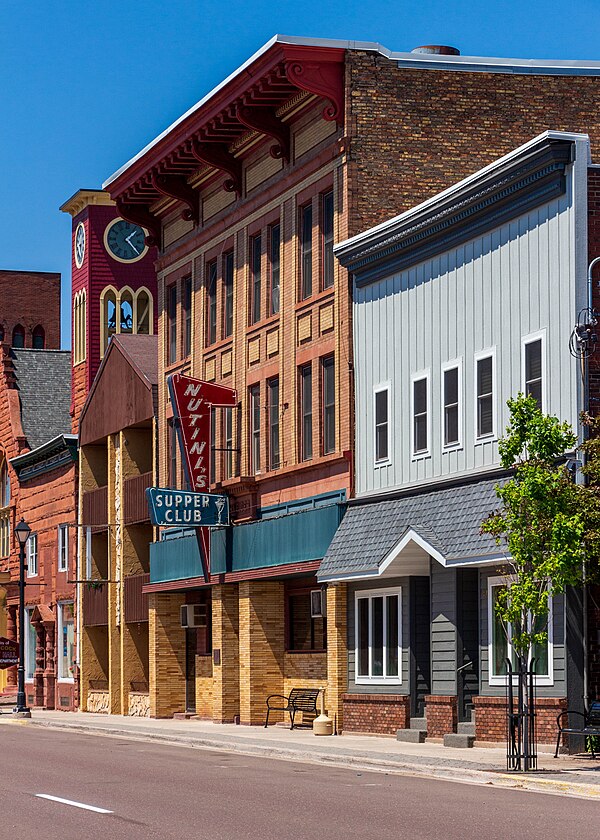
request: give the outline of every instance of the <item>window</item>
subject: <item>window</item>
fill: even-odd
[[[133,293],[129,290],[122,290],[119,295],[119,326],[117,330],[118,333],[127,334],[133,334]]]
[[[428,386],[427,377],[422,377],[413,381],[413,455],[426,453],[428,449]]]
[[[492,354],[476,359],[476,435],[478,438],[493,435],[494,431],[493,380],[494,382],[494,360]]]
[[[174,283],[167,287],[166,291],[167,303],[167,321],[168,343],[168,349],[167,364],[177,361],[177,285]]]
[[[6,461],[0,463],[0,558],[8,557],[10,553],[10,493],[10,480]]]
[[[0,324],[0,343],[4,342],[5,334],[4,326]]]
[[[216,408],[211,406],[210,413],[210,473],[209,480],[211,484],[214,484],[216,480],[216,455],[215,451],[216,445]]]
[[[269,468],[272,470],[278,469],[280,465],[279,442],[279,379],[277,377],[268,381],[267,385],[268,389],[268,395],[269,451]]]
[[[322,433],[323,455],[329,454],[335,452],[335,372],[334,357],[331,356],[323,359],[321,363],[322,385]]]
[[[496,614],[495,607],[500,591],[511,585],[504,577],[493,577],[488,580],[488,644],[489,666],[489,683],[498,685],[506,683],[507,671],[507,662],[508,658],[516,668],[516,657],[511,643],[512,629],[509,624],[507,628]],[[553,664],[552,660],[553,650],[553,604],[550,598],[550,608],[546,623],[546,619],[536,618],[535,632],[541,632],[547,629],[547,639],[544,643],[533,645],[531,656],[535,661],[536,681],[538,685],[553,685]]]
[[[82,290],[74,295],[73,314],[73,358],[74,364],[78,364],[85,360],[86,356],[86,291]]]
[[[250,239],[251,277],[251,303],[250,307],[251,319],[251,324],[257,323],[261,317],[261,254],[262,244],[260,235],[256,235]]]
[[[312,589],[291,589],[287,596],[287,651],[321,651],[326,649],[326,619],[322,617],[311,618],[311,594]]]
[[[333,192],[332,190],[322,195],[321,200],[321,213],[322,249],[322,288],[325,289],[332,287],[334,283],[334,256],[333,252],[334,238],[334,211]]]
[[[229,251],[224,255],[223,262],[224,301],[224,337],[228,337],[232,335],[233,331],[233,314],[234,270],[234,258],[233,251]]]
[[[385,590],[356,592],[355,601],[356,646],[355,651],[355,683],[401,684],[401,588]]]
[[[149,292],[144,287],[136,292],[135,305],[135,313],[134,332],[137,334],[148,335],[153,333],[153,313],[152,298]]]
[[[103,291],[100,298],[101,336],[101,357],[105,352],[113,334],[152,334],[154,325],[153,320],[153,297],[144,286],[134,293],[131,288],[125,287],[119,291],[109,285]],[[85,289],[75,295],[74,304],[74,359],[77,363],[85,358],[86,306]]]
[[[168,436],[168,484],[170,488],[178,488],[177,453],[178,449],[177,432],[174,418],[169,418],[167,422]]]
[[[69,550],[68,525],[62,525],[58,526],[58,572],[68,572]]]
[[[10,478],[6,461],[0,464],[0,509],[4,508],[9,506],[11,493],[10,482]]]
[[[12,347],[17,349],[24,348],[25,344],[25,331],[23,326],[20,324],[14,327],[12,337]]]
[[[524,391],[527,396],[532,395],[537,403],[539,408],[542,409],[543,403],[543,346],[542,337],[532,340],[525,340],[523,348],[524,384]]]
[[[45,331],[41,325],[37,325],[33,330],[32,335],[32,345],[33,349],[44,349],[45,345]]]
[[[460,409],[459,405],[460,375],[459,367],[452,365],[443,370],[443,443],[445,447],[453,446],[460,443]]]
[[[302,461],[308,460],[312,458],[313,449],[312,444],[312,367],[310,363],[299,368],[300,402],[300,415],[301,419],[300,438],[300,456]]]
[[[260,473],[260,422],[261,418],[260,413],[260,385],[256,384],[249,389],[250,403],[250,474],[256,474]]]
[[[389,388],[385,387],[375,392],[375,462],[387,461],[389,457]]]
[[[278,314],[280,310],[280,249],[281,241],[279,224],[272,224],[269,229],[269,257],[270,279],[270,314]]]
[[[183,319],[184,357],[190,357],[192,348],[192,278],[190,276],[183,278]]]
[[[31,620],[33,609],[25,609],[25,679],[32,682],[34,675],[36,659],[37,635],[36,630]]]
[[[223,410],[223,430],[224,462],[223,471],[225,480],[233,477],[234,473],[233,468],[234,464],[233,459],[234,455],[233,448],[233,409],[229,407]]]
[[[312,292],[312,204],[308,204],[300,209],[300,230],[301,252],[300,269],[301,267],[301,299],[305,299],[311,296]]]
[[[38,534],[31,534],[27,543],[27,577],[34,577],[38,575]]]
[[[215,343],[217,336],[217,261],[215,260],[208,264],[206,269],[207,275],[206,290],[207,302],[206,345]]]
[[[72,602],[58,602],[58,679],[64,681],[73,681],[74,677],[75,647],[74,634],[74,610]]]

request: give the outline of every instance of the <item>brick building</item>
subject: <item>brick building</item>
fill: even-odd
[[[353,393],[351,292],[346,271],[331,258],[333,245],[411,206],[485,165],[546,128],[588,131],[594,149],[600,138],[598,107],[600,64],[593,62],[528,62],[389,52],[376,45],[276,37],[120,170],[105,185],[123,217],[146,228],[157,247],[159,342],[158,409],[159,484],[183,486],[165,377],[179,371],[238,390],[239,407],[213,413],[213,488],[229,493],[235,524],[228,535],[212,534],[210,587],[203,579],[195,536],[168,534],[150,548],[150,705],[155,716],[193,710],[214,719],[260,723],[266,694],[285,691],[296,684],[327,686],[327,706],[343,720],[342,694],[347,690],[347,597],[344,584],[327,588],[327,620],[309,615],[308,594],[318,588],[314,576],[353,484]],[[207,606],[213,623],[193,632],[180,628],[180,606],[195,603]]]

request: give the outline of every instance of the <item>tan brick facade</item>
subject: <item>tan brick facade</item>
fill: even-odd
[[[212,588],[212,631],[213,657],[217,650],[219,663],[213,664],[212,709],[212,717],[215,722],[223,723],[232,722],[239,715],[240,703],[239,664],[239,606],[237,585],[220,585]]]
[[[184,632],[180,624],[180,608],[185,598],[179,593],[168,594],[158,593],[149,596],[149,641],[150,685],[150,716],[159,718],[170,717],[174,714],[182,711],[185,697],[185,653]]]

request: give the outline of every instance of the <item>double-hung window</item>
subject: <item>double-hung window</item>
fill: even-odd
[[[494,354],[482,354],[476,361],[476,437],[479,438],[494,435]]]
[[[207,279],[206,283],[207,309],[206,344],[209,345],[215,343],[217,336],[217,261],[215,260],[207,265],[206,269]]]
[[[322,245],[322,288],[325,289],[332,287],[334,283],[334,256],[333,252],[334,240],[334,212],[333,191],[331,190],[321,195],[321,223]]]
[[[355,680],[357,684],[398,684],[402,683],[401,664],[401,588],[372,591],[360,591],[355,594]]]
[[[228,251],[223,258],[223,276],[224,298],[224,337],[226,338],[232,335],[233,331],[233,306],[234,284],[234,256],[233,251]]]
[[[272,224],[269,229],[269,284],[270,288],[269,299],[269,314],[273,315],[279,313],[280,309],[280,249],[281,243],[280,228],[280,224]]]
[[[534,397],[539,408],[542,409],[544,403],[543,382],[543,339],[540,334],[539,336],[527,338],[523,340],[523,388],[525,395]]]
[[[279,415],[279,377],[269,379],[267,384],[268,392],[268,414],[269,434],[268,438],[269,448],[269,469],[274,470],[279,468],[280,462]]]
[[[300,261],[301,275],[301,281],[300,296],[302,300],[306,299],[312,295],[312,204],[310,203],[300,209],[300,243],[301,257]]]
[[[376,463],[384,462],[389,459],[389,386],[379,388],[375,392],[374,398],[375,452],[375,459]]]
[[[210,474],[209,479],[211,484],[215,484],[216,479],[216,409],[214,406],[210,408]]]
[[[68,529],[68,525],[64,524],[58,526],[58,572],[68,572],[69,550]]]
[[[249,388],[250,408],[250,474],[254,475],[260,473],[260,422],[261,418],[260,405],[260,383]]]
[[[188,358],[191,354],[192,344],[192,278],[189,276],[183,279],[183,303],[184,325],[184,357]]]
[[[173,283],[167,287],[166,293],[167,301],[168,344],[168,352],[167,361],[169,365],[177,360],[177,284]]]
[[[312,365],[309,363],[299,368],[300,412],[300,454],[302,462],[303,461],[312,459],[313,449],[312,408]]]
[[[428,449],[428,381],[427,376],[421,376],[413,380],[413,392],[412,396],[413,410],[413,455],[418,455],[427,453]]]
[[[37,577],[39,572],[38,567],[38,534],[31,534],[27,543],[27,564],[28,568],[27,575],[29,577]]]
[[[262,239],[260,233],[250,239],[250,256],[251,278],[251,295],[250,306],[251,324],[257,323],[261,317],[261,265]]]
[[[223,425],[224,467],[223,471],[225,479],[229,479],[233,477],[234,462],[233,441],[233,408],[228,407],[223,410]]]
[[[322,387],[322,439],[323,455],[332,454],[335,450],[335,364],[333,355],[325,358],[321,360]]]
[[[455,446],[460,443],[460,369],[458,365],[454,364],[449,364],[443,371],[443,445],[446,447]]]
[[[496,605],[500,592],[511,586],[505,577],[493,577],[488,580],[488,641],[489,683],[498,685],[505,684],[508,672],[507,661],[511,661],[512,667],[516,669],[516,657],[512,642],[512,627],[505,625],[496,612]],[[530,657],[533,662],[537,685],[553,685],[553,604],[550,598],[548,617],[529,617],[529,632],[547,632],[547,639],[543,642],[532,646]]]

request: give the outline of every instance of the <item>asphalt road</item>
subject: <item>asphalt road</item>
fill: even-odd
[[[542,840],[597,837],[600,829],[600,802],[356,770],[299,763],[75,733],[49,731],[21,725],[1,725],[0,730],[1,779],[0,792],[0,840],[154,840],[337,840],[460,840]],[[104,813],[77,806],[90,806],[110,812]]]

